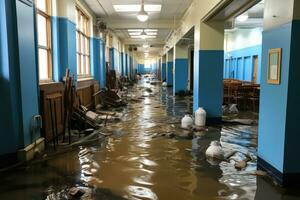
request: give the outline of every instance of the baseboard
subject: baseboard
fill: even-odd
[[[283,173],[278,170],[274,167],[264,160],[262,158],[258,157],[257,160],[257,169],[260,170],[266,171],[271,177],[273,177],[276,182],[282,187],[287,187],[296,185],[300,185],[300,173]]]
[[[43,152],[45,148],[45,140],[44,138],[40,138],[36,140],[36,142],[29,145],[23,149],[19,150],[17,156],[18,154],[18,160],[21,162],[28,161],[33,159],[36,153],[36,151]]]

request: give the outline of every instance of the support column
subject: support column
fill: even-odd
[[[100,70],[101,70],[100,66],[101,62],[100,58],[101,54],[100,49],[101,44],[100,43],[100,39],[98,38],[90,38],[90,50],[91,68],[91,74],[94,78],[96,80],[100,83],[101,76],[100,78],[101,73]]]
[[[165,54],[162,58],[162,62],[161,73],[161,79],[163,82],[166,81],[166,56]]]
[[[124,76],[124,63],[125,65],[124,60],[124,54],[122,51],[120,54],[120,59],[121,71],[121,75]]]
[[[129,77],[128,76],[128,55],[129,54],[125,53],[125,76]]]
[[[173,90],[173,95],[175,95],[179,93],[180,92],[185,92],[187,91],[188,77],[188,48],[187,46],[177,45],[174,48],[174,71]]]
[[[173,58],[174,60],[173,54],[174,56],[173,51],[175,50],[171,49],[167,54],[166,59],[167,60],[166,65],[166,81],[168,86],[173,86]]]
[[[258,168],[265,170],[276,179],[278,183],[284,186],[291,185],[300,181],[300,170],[299,153],[300,155],[299,141],[300,137],[299,132],[299,117],[300,109],[299,105],[300,99],[300,89],[299,85],[300,75],[300,59],[299,54],[300,32],[300,15],[299,17],[300,6],[297,0],[284,1],[278,0],[265,0],[265,7],[264,22],[262,60],[262,71],[260,105],[260,109],[258,141]],[[268,83],[269,50],[275,48],[279,48],[282,52],[281,61],[280,80],[279,84],[274,84]],[[287,10],[290,12],[285,12]]]
[[[162,58],[159,58],[157,62],[158,64],[157,71],[156,69],[157,79],[160,80],[161,80],[161,72],[162,62]]]
[[[207,113],[207,122],[211,124],[221,123],[222,112],[223,92],[223,74],[224,52],[223,48],[224,44],[224,27],[223,23],[218,22],[214,22],[208,23],[201,22],[199,27],[195,27],[195,41],[194,64],[194,111],[196,111],[199,107],[203,107]]]
[[[76,28],[75,11],[74,13],[75,6],[75,2],[72,0],[66,0],[62,1],[57,1],[57,16],[52,16],[52,43],[53,49],[53,77],[55,81],[62,81],[65,74],[67,68],[69,68],[72,76],[73,74],[77,80],[77,72],[76,49]]]
[[[39,115],[39,103],[38,99],[39,91],[38,69],[37,62],[37,41],[34,6],[32,2],[25,3],[19,0],[2,0],[0,3],[0,11],[1,15],[0,20],[0,88],[1,92],[0,105],[0,134],[1,138],[0,145],[0,154],[1,160],[0,167],[17,161],[17,152],[32,144],[37,140],[37,149],[41,143],[40,132],[31,133],[32,120],[35,115]],[[26,155],[26,151],[22,150],[22,157],[18,158],[23,161],[33,157]]]
[[[110,64],[111,70],[115,70],[116,68],[115,63],[116,65],[115,60],[115,49],[114,48],[110,48],[109,52],[110,50]]]
[[[106,65],[105,50],[106,46],[105,42],[101,39],[100,40],[100,86],[101,88],[105,88],[106,86]]]

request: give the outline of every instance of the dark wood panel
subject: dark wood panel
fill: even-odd
[[[44,84],[40,85],[40,93],[41,113],[43,121],[42,135],[45,137],[46,141],[51,141],[53,138],[53,128],[51,122],[50,103],[48,99],[52,95],[60,95],[61,97],[62,98],[55,99],[56,107],[55,111],[57,112],[53,112],[53,121],[54,119],[54,114],[56,113],[57,121],[56,119],[58,130],[58,134],[62,134],[63,130],[63,112],[64,108],[63,103],[63,94],[64,88],[62,83],[52,83],[48,84]],[[52,105],[52,110],[54,111],[54,101]]]
[[[40,86],[40,98],[41,114],[43,119],[43,123],[42,134],[45,138],[47,142],[51,141],[53,138],[53,130],[51,122],[50,104],[48,99],[52,96],[62,96],[55,99],[56,105],[56,115],[57,119],[56,120],[58,128],[58,133],[61,134],[63,133],[64,103],[64,84],[60,82],[56,83],[42,84]],[[92,79],[88,80],[80,81],[77,84],[77,97],[80,98],[82,104],[90,109],[95,108],[95,100],[93,96],[94,93],[100,89],[98,82]],[[54,112],[54,107],[52,107],[52,108]],[[54,120],[54,115],[53,118]]]

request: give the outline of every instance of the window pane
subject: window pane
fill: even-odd
[[[41,15],[38,15],[38,20],[37,18],[38,26],[37,24],[38,28],[38,44],[42,46],[47,47],[47,22],[46,18]]]
[[[47,13],[46,10],[47,12],[46,5],[46,0],[36,0],[36,5],[38,9],[46,13]]]
[[[86,25],[85,23],[86,30],[85,34],[88,35],[89,30],[88,23],[89,25],[88,20],[86,17]]]
[[[78,10],[76,8],[75,13],[76,23],[76,27],[78,30]]]
[[[89,60],[88,56],[85,56],[85,62],[86,66],[85,64],[85,70],[86,74],[89,74]]]
[[[90,54],[88,53],[89,51],[89,45],[88,40],[89,39],[85,38],[85,54]]]
[[[80,19],[80,24],[79,22],[80,26],[80,30],[83,31],[83,16],[81,14]]]
[[[79,35],[77,31],[76,34],[76,51],[79,52]]]
[[[77,73],[80,74],[80,57],[78,53],[77,56]]]
[[[85,67],[84,62],[84,56],[81,56],[81,74],[84,74],[84,67],[85,69],[84,65]]]
[[[81,53],[84,53],[84,37],[81,33]]]
[[[41,49],[39,49],[39,78],[40,80],[44,80],[49,78],[48,65],[48,61],[47,50]]]

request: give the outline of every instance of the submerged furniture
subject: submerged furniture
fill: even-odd
[[[55,93],[57,94],[52,94],[47,96],[46,100],[49,105],[50,115],[51,127],[52,133],[52,137],[54,149],[56,148],[56,142],[58,145],[58,139],[59,135],[58,131],[57,118],[58,118],[57,113],[61,113],[62,116],[63,111],[62,113],[63,107],[62,109],[62,104],[60,104],[60,112],[58,112],[57,107],[57,101],[62,101],[62,95],[59,93]]]
[[[223,104],[237,104],[239,109],[242,110],[250,110],[254,112],[258,111],[259,97],[260,89],[260,85],[255,83],[243,81],[232,79],[226,79],[222,82],[224,82],[224,93]]]

